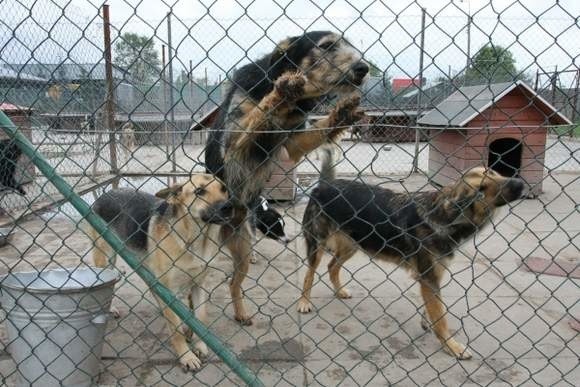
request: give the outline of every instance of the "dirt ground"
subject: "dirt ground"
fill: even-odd
[[[313,290],[314,312],[306,315],[297,314],[296,306],[305,270],[304,251],[299,225],[306,202],[306,197],[278,207],[285,213],[288,234],[298,236],[286,248],[272,241],[260,240],[256,247],[259,257],[244,285],[248,308],[254,312],[254,326],[243,327],[234,321],[226,280],[232,269],[230,260],[222,254],[210,262],[215,269],[208,280],[209,304],[209,327],[245,363],[260,376],[265,385],[359,385],[382,386],[387,384],[414,385],[576,385],[580,377],[580,339],[569,323],[580,317],[579,278],[533,273],[524,269],[523,258],[537,257],[578,266],[580,239],[580,176],[576,173],[555,173],[545,179],[543,195],[533,200],[524,200],[501,210],[493,224],[462,247],[453,264],[443,291],[449,307],[449,320],[459,339],[468,344],[475,357],[470,361],[457,361],[444,353],[433,334],[422,330],[420,323],[420,298],[415,282],[403,271],[387,264],[371,263],[362,252],[349,262],[342,276],[353,294],[353,299],[339,300],[334,297],[323,264]],[[194,374],[182,373],[168,344],[168,333],[151,294],[137,276],[121,262],[119,268],[127,271],[117,288],[114,304],[122,311],[121,319],[109,321],[103,355],[102,385],[230,385],[242,382],[211,352],[202,370]],[[18,223],[10,245],[0,249],[0,272],[76,266],[83,261],[90,264],[90,242],[77,223],[80,219],[68,204],[60,208]],[[15,365],[4,347],[8,339],[1,329],[0,368],[4,385],[14,385],[16,378]],[[424,176],[413,175],[402,183],[394,182],[384,184],[396,190],[415,190],[428,186]],[[152,191],[164,181],[146,180],[126,180],[121,185],[137,185]],[[90,202],[92,194],[84,196]]]

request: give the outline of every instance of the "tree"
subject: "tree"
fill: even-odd
[[[465,76],[465,82],[468,84],[478,84],[484,82],[504,82],[518,79],[518,72],[515,65],[516,63],[512,53],[507,49],[499,45],[487,44],[480,49],[471,60],[471,65],[467,70]]]
[[[150,82],[159,76],[160,66],[160,62],[158,52],[155,48],[152,38],[134,33],[124,33],[115,45],[115,64],[119,67],[131,74],[134,81],[145,84]]]
[[[366,61],[369,65],[369,75],[372,77],[382,77],[383,71],[373,62],[369,60],[366,60]]]
[[[391,78],[389,74],[381,72],[378,76],[372,76],[363,87],[363,94],[364,96],[363,105],[369,105],[372,107],[383,107],[387,106],[391,103],[392,97]]]

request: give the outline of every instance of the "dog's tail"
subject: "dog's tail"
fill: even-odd
[[[335,156],[336,152],[335,145],[329,144],[321,147],[322,155],[321,159],[322,159],[320,171],[320,181],[324,181],[328,182],[333,181],[336,177],[336,173],[335,166],[338,161]]]

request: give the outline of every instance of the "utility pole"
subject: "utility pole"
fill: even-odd
[[[167,17],[168,39],[168,59],[169,87],[170,116],[171,127],[172,129],[172,172],[176,172],[176,154],[177,150],[176,147],[177,141],[176,137],[177,135],[175,123],[174,101],[173,78],[173,73],[172,62],[173,58],[172,45],[171,13],[172,12],[167,12]]]
[[[167,111],[168,108],[167,103],[167,90],[166,67],[166,46],[162,44],[162,70],[161,75],[163,95],[163,111]],[[164,137],[166,152],[167,161],[171,160],[170,159],[169,138],[168,129],[168,125],[166,116],[163,121],[164,133]]]
[[[422,107],[423,81],[424,59],[424,47],[425,29],[425,25],[426,9],[422,7],[421,24],[420,53],[419,62],[419,80],[417,100],[417,112],[415,124],[415,144],[413,164],[412,168],[412,172],[415,173],[419,172],[418,164],[419,154],[420,131],[417,122],[420,118]]]
[[[465,79],[467,79],[467,72],[470,67],[471,63],[471,29],[472,19],[470,5],[470,0],[460,0],[461,3],[467,2],[468,7],[467,18],[467,26],[466,24],[467,32],[467,50],[466,54]]]
[[[116,146],[115,113],[114,93],[112,67],[111,41],[110,34],[110,28],[109,5],[104,3],[103,8],[104,36],[104,48],[106,80],[107,85],[105,107],[105,114],[106,128],[109,133],[109,145],[111,169],[111,173],[116,174],[118,173]]]
[[[193,75],[193,67],[192,60],[189,60],[189,78],[190,98],[190,103],[191,109],[193,112],[194,106],[194,94]]]

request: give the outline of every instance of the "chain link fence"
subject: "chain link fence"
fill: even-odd
[[[580,132],[579,6],[573,2],[409,1],[393,4],[380,1],[311,1],[119,2],[108,6],[100,2],[6,0],[0,3],[0,107],[19,132],[18,138],[3,119],[0,137],[0,258],[1,289],[0,367],[3,385],[228,385],[232,384],[297,385],[576,385],[579,378],[579,272]],[[280,98],[271,106],[259,104],[297,91],[278,81],[299,69],[306,78],[297,101]],[[525,199],[512,201],[505,189],[509,177],[522,182]],[[199,183],[214,157],[218,159],[220,180]],[[487,177],[476,181],[464,173],[479,165],[487,168]],[[331,156],[338,181],[320,182],[329,170],[324,162]],[[487,225],[484,221],[499,200],[509,201]],[[348,96],[361,95],[355,112],[344,108]],[[124,258],[106,265],[119,273],[101,269],[116,252]],[[281,133],[282,149],[267,142]],[[313,252],[314,246],[329,251],[322,258]],[[466,236],[454,233],[461,227],[471,230]],[[243,296],[235,288],[241,274]],[[270,204],[257,204],[259,193]],[[282,63],[287,70],[274,74]]]

